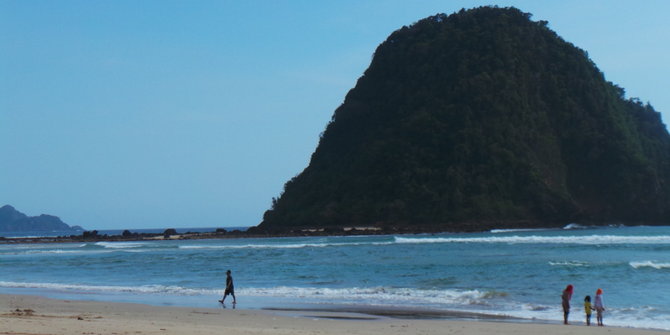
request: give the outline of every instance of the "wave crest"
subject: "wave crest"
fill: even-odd
[[[656,236],[631,236],[609,235],[568,236],[539,236],[535,235],[529,236],[521,236],[516,235],[512,236],[478,237],[447,237],[417,238],[395,237],[396,243],[485,243],[534,244],[590,244],[594,245],[611,244],[670,244],[670,236],[666,235]]]
[[[382,303],[454,304],[459,305],[488,305],[487,300],[507,297],[507,293],[495,291],[465,290],[437,290],[431,289],[425,290],[409,288],[374,287],[330,288],[278,286],[280,287],[257,288],[251,287],[237,288],[236,293],[241,296],[273,297],[290,298],[302,298],[333,301],[358,301]],[[69,291],[109,293],[154,294],[163,294],[189,296],[200,295],[220,295],[224,293],[222,289],[200,288],[189,288],[178,286],[150,285],[138,286],[118,286],[50,283],[29,283],[0,281],[0,287],[9,288],[35,288],[62,291]]]
[[[670,263],[658,263],[654,261],[644,261],[640,262],[629,262],[630,266],[636,269],[643,268],[653,268],[658,270],[665,269],[670,269]]]
[[[129,293],[152,294],[196,295],[211,294],[217,295],[223,293],[223,290],[205,289],[198,289],[186,288],[178,286],[151,285],[137,286],[118,286],[96,285],[72,284],[48,283],[36,283],[12,282],[0,281],[0,287],[11,288],[32,288],[47,289],[63,291],[78,291],[108,293]]]
[[[552,266],[556,266],[575,267],[581,267],[588,266],[588,262],[578,261],[562,261],[554,262],[550,261],[549,264]]]

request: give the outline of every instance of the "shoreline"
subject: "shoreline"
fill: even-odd
[[[220,308],[215,298],[223,295],[221,273],[231,267],[239,276],[240,308],[266,311],[300,315],[304,309],[318,315],[329,312],[353,312],[386,317],[413,319],[437,319],[531,323],[556,323],[560,316],[554,295],[569,282],[584,290],[582,295],[601,285],[613,296],[605,319],[608,326],[632,327],[670,331],[668,303],[663,297],[652,299],[655,293],[667,291],[667,283],[657,279],[666,271],[668,259],[650,259],[648,251],[668,244],[668,228],[643,227],[632,229],[569,231],[532,232],[516,237],[516,232],[500,235],[429,236],[384,238],[379,236],[334,238],[280,238],[270,241],[241,238],[237,241],[223,239],[143,242],[84,243],[29,245],[0,245],[3,256],[1,262],[9,266],[0,285],[0,293],[36,295],[64,300],[87,300],[198,308]],[[450,310],[513,316],[522,319],[498,318],[475,314],[453,314]],[[614,253],[603,254],[592,252],[611,242]],[[574,325],[584,324],[577,305],[577,313],[571,313]],[[629,291],[631,281],[625,277],[648,283]],[[616,273],[622,280],[603,280]],[[585,279],[581,282],[572,282],[579,276]]]
[[[584,326],[578,323],[568,326],[546,322],[481,319],[474,320],[419,318],[402,318],[380,315],[389,311],[375,311],[373,307],[356,311],[304,309],[266,309],[262,310],[173,307],[125,303],[116,303],[74,300],[59,300],[27,295],[0,294],[0,334],[207,334],[263,334],[267,335],[302,334],[371,334],[388,335],[414,333],[419,334],[443,334],[447,333],[483,335],[491,333],[533,335],[541,332],[548,335],[580,334],[641,335],[668,334],[669,331],[634,328]]]
[[[362,305],[335,305],[328,307],[313,307],[309,305],[304,305],[297,308],[285,307],[273,307],[261,308],[261,310],[271,311],[300,313],[309,312],[344,313],[351,313],[365,315],[374,318],[384,318],[414,320],[447,320],[470,321],[491,321],[510,322],[527,323],[534,322],[552,324],[558,324],[550,320],[535,320],[503,315],[489,314],[472,312],[453,310],[443,310],[423,308],[407,308],[384,306]]]

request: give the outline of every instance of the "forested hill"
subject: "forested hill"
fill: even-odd
[[[657,111],[636,99],[625,99],[623,89],[607,81],[585,52],[562,39],[542,21],[532,22],[531,15],[514,8],[481,7],[448,15],[438,14],[393,32],[376,50],[371,64],[334,113],[307,168],[285,185],[284,191],[265,214],[258,229],[277,232],[303,227],[376,226],[397,229],[463,231],[495,228],[561,226],[571,222],[585,223],[668,224],[670,211],[670,137]]]

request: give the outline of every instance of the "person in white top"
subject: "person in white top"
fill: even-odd
[[[597,322],[598,326],[604,326],[603,321],[603,312],[605,309],[603,303],[602,296],[603,290],[600,288],[598,288],[596,294],[594,303],[594,307],[597,313]]]

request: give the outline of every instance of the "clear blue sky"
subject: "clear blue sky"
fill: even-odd
[[[51,214],[61,217],[66,223],[92,229],[249,226],[258,224],[285,182],[305,168],[329,119],[369,64],[375,48],[394,30],[431,15],[491,4],[516,7],[533,14],[533,20],[546,20],[559,35],[585,50],[609,80],[626,89],[627,95],[650,103],[670,120],[670,52],[670,27],[667,23],[670,1],[517,1],[495,2],[469,1],[367,1],[363,0],[307,1],[134,1],[0,0],[0,205],[10,204],[28,215]]]

